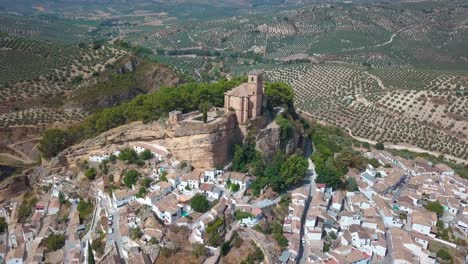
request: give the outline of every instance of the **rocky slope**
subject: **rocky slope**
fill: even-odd
[[[196,168],[202,168],[217,167],[225,165],[230,158],[232,151],[233,145],[240,143],[243,137],[233,113],[227,113],[227,114],[213,121],[206,124],[195,121],[182,121],[175,125],[170,125],[163,122],[155,122],[144,124],[140,122],[136,122],[115,128],[104,133],[95,138],[87,140],[81,143],[69,148],[61,153],[54,161],[62,160],[61,164],[68,164],[71,168],[79,160],[87,159],[90,154],[100,154],[113,151],[136,142],[143,142],[147,144],[156,145],[164,147],[179,160],[188,162]]]

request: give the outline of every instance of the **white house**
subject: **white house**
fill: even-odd
[[[109,159],[110,155],[106,153],[104,154],[94,154],[89,156],[89,161],[92,162],[96,162],[100,163],[104,161],[105,160]]]
[[[223,170],[211,169],[204,171],[204,178],[202,178],[202,182],[215,182],[217,178],[223,174],[224,172]]]
[[[187,186],[191,189],[199,189],[200,183],[201,171],[197,170],[195,170],[187,174],[185,174],[181,177],[180,184],[184,189],[186,185]]]
[[[58,199],[54,197],[55,198],[52,198],[49,204],[47,212],[48,215],[52,215],[57,214],[60,208],[60,203]]]
[[[295,189],[291,195],[291,200],[293,204],[298,204],[304,206],[305,206],[306,203],[310,196],[309,195],[309,188],[305,187],[302,187]]]
[[[250,185],[250,177],[247,176],[243,173],[235,172],[231,172],[230,171],[229,178],[232,184],[238,184],[240,187],[240,189],[245,189],[249,187]]]
[[[337,212],[341,212],[344,206],[344,198],[341,192],[339,191],[333,195],[331,204],[330,209],[331,209]]]
[[[112,194],[112,199],[115,208],[118,208],[136,199],[136,191],[134,190],[115,190]]]
[[[170,182],[160,181],[162,182],[158,182],[158,183],[151,186],[151,189],[156,190],[161,190],[164,196],[165,195],[169,194],[173,190],[173,186]]]
[[[134,151],[138,154],[140,154],[146,150],[146,149],[140,146],[135,146],[137,145],[133,146]]]
[[[439,173],[443,176],[453,176],[455,173],[453,169],[447,165],[445,164],[439,163],[434,166]]]
[[[371,238],[366,229],[361,226],[357,225],[350,225],[348,230],[351,235],[352,242],[350,243],[354,246],[358,248],[361,248],[365,246],[370,246],[371,242]]]
[[[213,184],[209,183],[202,183],[199,188],[201,192],[205,194],[208,198],[213,199],[213,200],[220,199],[222,191],[217,187]]]
[[[306,230],[306,236],[309,241],[320,241],[322,238],[323,231],[322,228],[318,227],[307,227]]]
[[[355,213],[347,211],[346,211],[341,214],[339,224],[340,222],[340,228],[343,229],[348,229],[350,225],[361,225],[361,216],[359,213]]]
[[[163,199],[155,203],[153,207],[154,212],[155,212],[160,219],[164,221],[165,224],[170,224],[172,223],[182,216],[182,210],[183,206],[179,205],[175,195],[171,194],[170,194]]]
[[[435,234],[431,233],[432,228],[436,225],[437,220],[437,216],[435,213],[427,211],[420,210],[416,210],[412,215],[412,227],[411,225],[412,230],[431,237],[435,237]]]
[[[387,244],[385,238],[382,236],[381,236],[376,240],[372,241],[371,248],[373,253],[374,253],[380,258],[382,258],[386,256],[387,252]]]
[[[463,231],[468,233],[468,216],[464,215],[460,217],[459,218],[457,224],[459,228],[463,230]]]

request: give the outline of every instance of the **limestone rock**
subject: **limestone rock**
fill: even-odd
[[[133,142],[142,142],[164,146],[180,161],[186,161],[196,168],[206,168],[223,166],[229,159],[234,145],[242,142],[242,135],[235,117],[234,113],[230,113],[221,117],[210,123],[205,124],[201,122],[186,121],[182,121],[175,125],[169,125],[159,122],[155,122],[144,124],[141,122],[136,122],[126,125],[118,127],[103,133],[95,138],[86,140],[81,143],[67,149],[60,154],[66,156],[69,164],[75,164],[78,160],[87,159],[90,154],[97,153],[108,153],[125,147]]]

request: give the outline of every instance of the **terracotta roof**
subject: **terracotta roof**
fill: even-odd
[[[207,192],[211,192],[213,190],[214,186],[214,184],[208,183],[202,183],[199,188],[199,189]]]

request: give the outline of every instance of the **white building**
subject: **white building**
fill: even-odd
[[[436,235],[431,232],[432,228],[436,225],[437,220],[437,216],[435,213],[427,211],[419,210],[413,212],[412,219],[412,227],[411,225],[412,230],[431,237],[436,237],[434,236]]]
[[[114,190],[112,194],[112,199],[115,208],[118,208],[136,199],[136,191],[134,190]]]
[[[230,172],[229,177],[231,184],[238,184],[240,187],[240,189],[245,189],[249,187],[250,185],[250,177],[246,176],[244,173],[234,172]]]
[[[339,223],[340,223],[340,228],[343,229],[348,229],[350,225],[361,225],[361,216],[359,213],[355,213],[346,211],[341,214],[341,215]]]
[[[155,203],[153,207],[154,211],[160,219],[164,221],[165,224],[171,224],[182,216],[182,212],[183,206],[178,204],[178,202],[175,196],[176,195],[170,194],[163,199]]]

